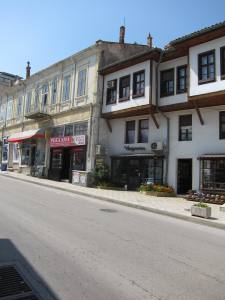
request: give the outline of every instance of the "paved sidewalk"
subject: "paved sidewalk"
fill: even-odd
[[[115,203],[144,210],[166,215],[186,220],[197,223],[203,224],[214,227],[225,229],[225,212],[220,212],[220,205],[209,204],[212,209],[212,218],[207,220],[200,218],[191,216],[190,209],[191,205],[195,202],[185,200],[184,198],[178,197],[157,197],[140,194],[139,192],[127,191],[122,191],[108,190],[93,188],[88,188],[75,185],[68,183],[52,181],[47,179],[42,179],[11,172],[0,172],[0,175],[44,186],[78,194],[92,197],[101,200],[109,201]]]

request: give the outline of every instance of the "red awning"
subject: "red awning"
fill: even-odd
[[[30,130],[13,134],[9,136],[8,141],[9,142],[15,142],[13,143],[19,142],[23,142],[21,141],[33,138],[44,138],[45,136],[43,132],[43,129],[37,129],[35,130]]]

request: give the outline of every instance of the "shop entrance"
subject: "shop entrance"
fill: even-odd
[[[184,194],[188,192],[188,190],[191,190],[192,188],[192,159],[178,159],[178,163],[177,182],[177,193],[180,194]]]
[[[71,152],[69,148],[65,148],[63,149],[62,158],[62,165],[61,176],[61,180],[68,180],[70,179],[71,165]]]

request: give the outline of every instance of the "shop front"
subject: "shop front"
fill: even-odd
[[[124,186],[126,185],[128,189],[132,190],[136,190],[143,183],[154,183],[163,184],[163,157],[146,155],[125,155],[123,156],[113,156],[111,159],[112,181],[117,185]]]
[[[52,137],[50,140],[50,166],[48,174],[49,179],[60,181],[64,181],[72,183],[80,183],[80,173],[85,172],[86,168],[86,151],[87,139],[86,135],[73,135],[75,136],[70,136]],[[79,180],[77,179],[79,176]]]

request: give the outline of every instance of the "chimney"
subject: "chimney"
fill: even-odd
[[[125,26],[121,26],[120,28],[120,32],[119,43],[124,44],[125,34]]]
[[[152,48],[153,44],[152,46],[152,39],[153,39],[151,35],[150,36],[150,32],[147,38],[147,44],[149,48]]]
[[[30,63],[28,60],[26,68],[26,79],[29,79],[30,78],[30,74],[31,66],[30,68]]]

